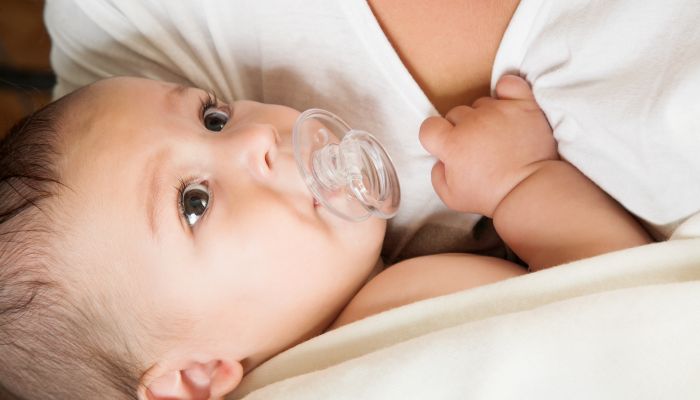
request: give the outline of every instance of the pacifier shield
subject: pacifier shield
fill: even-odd
[[[393,163],[380,142],[370,133],[351,129],[345,122],[334,114],[320,109],[310,109],[301,114],[294,125],[292,139],[295,158],[303,180],[317,201],[337,216],[352,221],[362,221],[373,215],[385,219],[393,217],[398,210],[400,202],[400,187]]]

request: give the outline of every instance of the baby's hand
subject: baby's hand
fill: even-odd
[[[556,143],[552,135],[552,131],[542,111],[537,104],[528,83],[518,76],[508,75],[501,78],[496,87],[496,99],[488,97],[479,99],[470,107],[465,105],[456,107],[449,111],[445,117],[431,117],[425,120],[420,129],[420,141],[427,151],[439,159],[432,171],[432,182],[436,192],[447,206],[457,211],[477,213],[491,217],[501,200],[523,180],[536,170],[540,161],[558,159]]]

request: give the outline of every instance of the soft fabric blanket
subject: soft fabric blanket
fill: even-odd
[[[700,218],[699,214],[678,228],[672,240],[599,256],[486,286],[419,302],[376,315],[319,336],[278,355],[250,373],[230,399],[426,399],[504,399],[523,398],[552,399],[632,398],[637,399],[700,399]]]

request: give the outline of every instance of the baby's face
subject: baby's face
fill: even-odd
[[[301,179],[291,149],[291,129],[299,113],[287,107],[243,101],[229,105],[206,106],[207,94],[203,91],[150,80],[130,78],[116,78],[95,83],[72,109],[65,140],[64,183],[73,190],[61,196],[70,222],[73,251],[88,267],[79,274],[100,287],[142,310],[141,318],[163,321],[187,332],[167,332],[176,336],[181,333],[188,338],[188,350],[248,359],[251,364],[322,330],[364,282],[378,258],[386,223],[373,218],[359,224],[341,220],[317,205]]]

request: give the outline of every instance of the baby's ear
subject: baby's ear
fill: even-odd
[[[243,369],[241,363],[221,360],[213,360],[205,363],[197,362],[185,362],[186,367],[181,369],[169,368],[165,365],[156,365],[142,377],[138,394],[139,400],[200,400],[219,399],[231,392],[237,387],[243,377]]]

